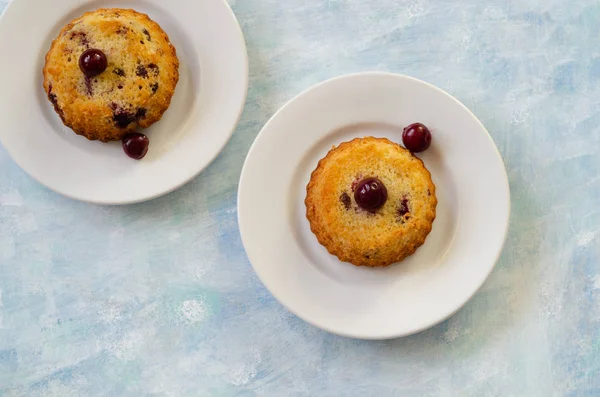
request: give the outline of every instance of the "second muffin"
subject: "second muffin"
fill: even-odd
[[[358,266],[381,267],[397,262],[414,253],[417,248],[423,244],[432,227],[436,214],[437,201],[435,187],[422,161],[403,147],[384,138],[365,137],[345,142],[334,148],[320,161],[309,182],[305,202],[311,229],[321,244],[331,253],[341,260]],[[357,193],[370,189],[376,194],[360,205],[356,201]],[[373,205],[368,209],[364,209],[365,205]]]

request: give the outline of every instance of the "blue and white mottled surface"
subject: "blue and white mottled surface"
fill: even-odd
[[[165,197],[143,204],[121,207],[102,207],[75,202],[52,193],[33,181],[0,149],[0,396],[321,396],[600,396],[600,3],[594,0],[375,0],[238,0],[230,2],[245,32],[249,52],[251,82],[246,108],[236,133],[220,157],[196,181]],[[384,70],[408,74],[434,83],[462,100],[486,124],[505,160],[511,184],[513,213],[508,241],[499,264],[480,292],[457,314],[439,326],[412,337],[384,342],[355,341],[331,335],[309,326],[284,310],[259,283],[243,251],[236,223],[236,186],[245,154],[262,125],[286,101],[305,88],[335,75],[366,70]],[[8,0],[0,0],[1,11]]]

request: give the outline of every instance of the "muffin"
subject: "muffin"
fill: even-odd
[[[307,186],[306,205],[306,215],[312,231],[323,246],[342,261],[358,266],[383,267],[402,260],[416,251],[425,241],[432,228],[437,206],[436,189],[430,174],[421,160],[403,147],[384,138],[364,137],[345,142],[334,148],[318,163]]]
[[[160,26],[146,15],[130,9],[99,9],[87,13],[66,25],[53,42],[46,56],[43,71],[45,91],[56,112],[67,127],[90,140],[110,141],[122,139],[124,135],[139,128],[145,128],[160,120],[170,104],[179,76],[179,63],[176,52],[167,35]]]

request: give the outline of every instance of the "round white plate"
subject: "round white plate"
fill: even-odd
[[[268,289],[285,307],[302,319],[325,330],[344,336],[369,339],[384,339],[408,335],[430,327],[452,315],[472,297],[490,273],[501,251],[507,233],[510,208],[509,186],[503,162],[494,143],[484,127],[468,109],[448,94],[430,84],[405,76],[382,73],[366,73],[339,77],[320,84],[300,94],[275,114],[256,138],[243,168],[238,195],[239,225],[244,246],[255,271]],[[403,262],[379,269],[362,268],[341,262],[318,243],[305,217],[305,188],[317,163],[333,146],[356,137],[368,136],[385,137],[400,143],[403,126],[420,121],[432,129],[432,146],[420,156],[432,174],[438,196],[437,218],[424,245]]]
[[[192,179],[212,161],[227,143],[241,114],[246,97],[248,78],[248,62],[243,34],[231,10],[224,0],[206,0],[198,1],[176,0],[89,1],[81,0],[12,0],[0,20],[0,52],[4,61],[0,67],[0,140],[15,162],[35,179],[52,190],[74,199],[103,204],[121,204],[138,202],[154,198],[174,190]],[[176,48],[180,63],[180,78],[170,107],[160,121],[143,132],[151,138],[148,155],[141,161],[132,160],[123,153],[120,142],[105,143],[93,142],[76,135],[62,124],[45,95],[42,85],[42,70],[45,55],[62,26],[85,12],[104,7],[132,8],[147,14],[165,30]]]

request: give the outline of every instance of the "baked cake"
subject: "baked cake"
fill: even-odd
[[[428,171],[421,160],[403,147],[385,138],[365,137],[345,142],[334,148],[319,162],[307,186],[306,213],[311,229],[320,243],[331,253],[341,260],[358,266],[381,267],[403,260],[423,244],[432,227],[436,214],[437,199],[435,186]]]
[[[56,112],[66,126],[70,127],[74,132],[91,140],[109,141],[122,139],[124,135],[137,129],[148,127],[160,119],[169,106],[179,77],[179,63],[175,48],[162,28],[146,15],[130,9],[119,9],[113,8],[89,12],[67,24],[60,32],[47,53],[43,70],[45,91]]]

